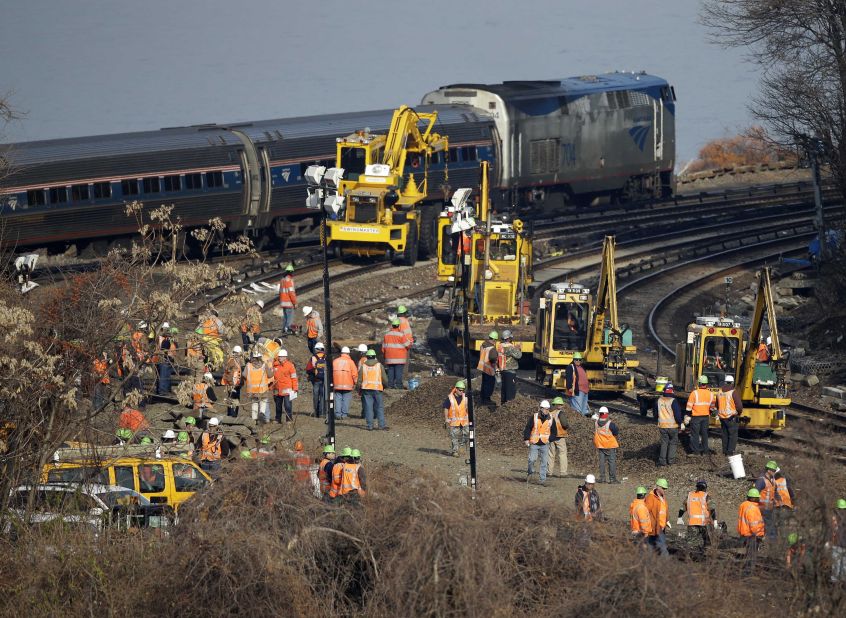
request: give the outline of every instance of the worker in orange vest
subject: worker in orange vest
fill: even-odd
[[[321,495],[325,498],[328,497],[332,476],[331,469],[336,457],[334,446],[330,444],[323,447],[323,456],[318,465],[318,477]]]
[[[332,484],[330,490],[330,498],[341,499],[348,501],[356,501],[366,493],[366,479],[363,467],[361,465],[361,452],[357,449],[345,448],[342,454],[342,463],[332,465]]]
[[[767,337],[765,342],[764,337],[761,337],[756,353],[756,358],[757,362],[765,364],[770,362],[771,358],[771,354],[769,346],[771,345],[771,338]]]
[[[292,401],[297,398],[299,385],[295,367],[289,359],[287,349],[278,349],[277,357],[273,364],[274,377],[273,385],[275,408],[275,419],[277,423],[282,423],[282,415],[284,410],[286,424],[293,421]]]
[[[374,413],[380,429],[385,430],[390,429],[386,424],[384,412],[383,395],[384,386],[387,382],[387,374],[382,364],[378,362],[375,350],[367,350],[364,363],[358,367],[357,387],[361,394],[366,426],[368,431],[373,429]]]
[[[645,487],[641,486],[636,489],[636,497],[630,505],[629,513],[630,515],[630,529],[634,539],[642,545],[646,545],[648,539],[652,534],[653,528],[653,524],[649,510],[644,501],[647,491]]]
[[[223,323],[220,319],[218,311],[214,307],[209,307],[208,312],[204,318],[200,326],[200,334],[215,340],[221,340],[225,330]]]
[[[279,304],[283,311],[283,334],[290,334],[295,310],[297,306],[297,298],[293,276],[294,268],[293,264],[289,263],[285,269],[285,275],[281,281],[279,287]]]
[[[793,507],[793,493],[778,465],[775,461],[771,460],[766,463],[764,473],[756,481],[754,486],[760,493],[759,507],[766,526],[768,539],[774,539],[778,534],[778,529],[783,520]]]
[[[129,429],[135,434],[141,432],[145,432],[150,429],[150,424],[142,412],[125,404],[118,420],[118,427]]]
[[[659,467],[670,465],[675,462],[677,448],[679,441],[679,430],[684,428],[683,420],[684,416],[678,401],[674,396],[674,388],[672,383],[667,383],[664,388],[662,396],[656,400],[657,415],[660,438],[660,444],[658,462]]]
[[[366,355],[369,347],[365,344],[360,344],[351,354],[351,356],[356,363],[360,376],[362,367],[367,360]],[[364,393],[359,389],[361,408],[361,413],[360,418],[365,419],[366,418],[365,411]],[[387,379],[382,383],[387,385]]]
[[[96,381],[93,386],[92,399],[92,404],[95,411],[99,410],[107,405],[109,398],[110,383],[108,354],[104,351],[101,356],[93,358],[93,376]]]
[[[720,391],[716,393],[717,409],[718,416],[720,420],[721,430],[722,451],[725,456],[734,456],[738,438],[740,416],[743,410],[742,399],[734,384],[734,376],[726,374]]]
[[[310,306],[303,306],[303,313],[306,318],[306,331],[307,343],[310,353],[314,354],[315,346],[318,341],[323,338],[324,331],[321,319],[319,313]]]
[[[327,477],[329,482],[327,497],[329,501],[336,501],[340,493],[344,464],[351,461],[352,457],[352,449],[349,447],[344,447],[340,454],[336,454],[335,460],[326,465],[328,475]]]
[[[311,459],[304,451],[304,446],[302,440],[297,440],[294,445],[293,451],[289,452],[289,469],[293,470],[295,480],[304,482],[309,480],[310,476],[310,471]]]
[[[242,343],[245,349],[249,350],[258,341],[261,330],[261,313],[258,311],[254,311],[255,307],[251,307],[247,312],[241,323],[240,328]]]
[[[700,375],[698,381],[699,386],[690,393],[686,406],[687,415],[684,419],[685,425],[689,428],[690,438],[690,447],[693,454],[709,454],[708,439],[708,428],[711,411],[716,410],[716,398],[714,394],[708,387],[708,376]]]
[[[195,382],[192,392],[192,406],[197,416],[201,419],[207,416],[217,399],[214,389],[214,377],[210,372],[205,372],[201,379]]]
[[[333,366],[332,370],[334,390],[334,398],[335,402],[334,411],[336,419],[343,419],[349,417],[349,408],[353,391],[358,380],[358,370],[350,355],[349,347],[343,346],[339,357],[333,360]]]
[[[742,537],[746,550],[744,573],[750,574],[756,563],[759,545],[766,532],[765,525],[759,505],[761,494],[754,486],[747,491],[747,500],[740,505],[738,513],[737,532]]]
[[[499,356],[501,349],[499,342],[499,335],[497,331],[491,331],[488,336],[488,339],[481,344],[477,368],[481,373],[482,380],[480,392],[480,403],[489,407],[495,408],[496,405],[491,398],[495,389],[497,378],[500,373],[500,363]]]
[[[669,556],[666,542],[665,531],[671,528],[668,519],[668,509],[665,492],[668,488],[668,484],[667,480],[663,478],[656,479],[656,486],[646,497],[644,501],[646,506],[649,510],[653,525],[653,529],[648,540],[649,544],[662,556]]]
[[[688,515],[687,530],[687,537],[694,535],[699,537],[701,552],[710,545],[710,526],[718,527],[715,508],[707,492],[707,482],[703,480],[696,480],[695,491],[689,492],[685,501],[678,512],[677,525],[684,525],[683,517],[686,511]]]
[[[199,451],[200,467],[204,470],[211,472],[215,472],[220,469],[222,455],[223,453],[223,436],[220,430],[220,421],[216,416],[209,419],[206,431],[203,432],[200,437]]]
[[[397,309],[397,318],[400,323],[400,329],[406,338],[406,341],[410,344],[409,347],[414,344],[414,339],[412,330],[410,324],[409,312],[405,305],[399,305]]]
[[[387,388],[404,389],[403,378],[403,372],[408,360],[408,354],[411,344],[401,330],[401,323],[398,318],[394,318],[391,322],[391,329],[383,336],[382,349],[382,353],[384,357],[387,373]]]
[[[227,416],[232,417],[238,417],[240,402],[240,393],[243,381],[242,352],[242,348],[236,345],[232,348],[232,352],[224,364],[221,385],[227,388],[226,398],[227,410]]]
[[[594,438],[593,442],[598,454],[599,466],[599,482],[604,484],[606,473],[606,463],[607,463],[609,483],[619,484],[616,467],[619,429],[617,425],[610,420],[608,407],[602,406],[595,418]]]
[[[254,347],[251,357],[251,362],[246,365],[244,371],[244,385],[241,391],[242,399],[245,394],[250,404],[252,420],[258,423],[268,423],[270,419],[269,407],[270,389],[274,375],[272,366],[264,362],[261,352]]]
[[[466,384],[464,380],[458,380],[443,403],[444,413],[444,423],[449,433],[451,444],[451,453],[453,457],[459,457],[459,449],[467,445],[469,437],[469,420],[466,395],[465,397]]]
[[[557,436],[557,427],[550,413],[551,403],[547,400],[542,400],[539,405],[538,410],[529,417],[523,433],[524,444],[529,447],[526,483],[529,483],[534,471],[534,464],[540,456],[539,484],[545,487],[548,468],[549,441]]]

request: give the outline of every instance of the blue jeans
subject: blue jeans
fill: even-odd
[[[295,309],[293,308],[283,308],[283,330],[286,331],[290,330],[293,321]]]
[[[571,407],[578,413],[584,416],[589,416],[590,414],[588,406],[588,393],[581,393],[569,397]]]
[[[318,338],[314,338],[308,337],[307,339],[307,343],[310,354],[314,354],[314,347],[317,342],[318,342]]]
[[[314,413],[316,417],[320,417],[323,415],[324,393],[324,382],[320,381],[312,382],[313,394],[313,399]]]
[[[349,408],[353,393],[351,390],[343,391],[336,390],[334,393],[334,413],[336,419],[349,417]]]
[[[534,471],[534,464],[540,454],[540,468],[539,472],[540,476],[540,481],[545,482],[547,475],[549,444],[538,443],[529,445],[528,462],[528,471],[527,473],[530,477]]]
[[[157,365],[158,375],[158,381],[157,394],[162,395],[170,394],[171,385],[172,366],[168,363],[160,363]]]
[[[648,543],[662,556],[668,556],[669,554],[668,550],[664,531],[660,531],[657,535],[648,537]]]
[[[403,388],[403,378],[404,364],[386,364],[385,367],[388,379],[387,387],[401,389]]]
[[[386,425],[384,413],[383,398],[383,392],[378,390],[363,389],[361,392],[365,419],[368,429],[372,428],[375,407],[375,414],[380,428],[384,428]]]

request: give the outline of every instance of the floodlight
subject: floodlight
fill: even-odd
[[[326,172],[325,166],[319,165],[311,165],[306,169],[305,176],[306,182],[311,186],[319,186]]]
[[[323,181],[326,186],[332,189],[338,189],[344,174],[344,168],[333,167],[326,170],[323,176]]]
[[[316,187],[307,186],[308,195],[306,199],[306,208],[313,210],[320,210],[322,207],[322,190]]]
[[[333,214],[337,216],[344,206],[344,197],[335,193],[328,196],[324,199],[323,207],[324,207],[328,214]]]
[[[460,188],[456,190],[451,199],[451,203],[458,209],[462,208],[473,191],[469,188]]]

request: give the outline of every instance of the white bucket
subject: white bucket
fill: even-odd
[[[734,480],[735,479],[741,479],[746,477],[745,470],[741,454],[736,454],[728,457],[728,461],[730,465]]]

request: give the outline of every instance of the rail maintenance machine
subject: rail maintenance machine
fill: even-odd
[[[582,365],[586,371],[592,393],[599,392],[617,394],[634,389],[633,369],[639,365],[631,331],[628,325],[620,324],[618,317],[614,248],[615,238],[607,235],[604,240],[599,281],[596,295],[592,297],[590,289],[575,283],[553,283],[539,300],[537,316],[537,335],[533,350],[536,366],[536,380],[559,391],[566,391],[565,370],[578,352],[582,358]]]
[[[699,376],[707,376],[709,389],[717,393],[727,374],[735,379],[735,388],[740,392],[743,408],[740,418],[746,429],[767,431],[784,429],[786,419],[785,408],[790,405],[787,383],[788,357],[781,351],[769,268],[764,268],[759,273],[756,297],[749,328],[745,330],[734,320],[723,317],[699,317],[687,327],[687,340],[677,344],[674,383],[677,398],[686,400],[691,390],[697,387]],[[770,345],[761,342],[765,316],[769,327]],[[767,346],[766,361],[758,360],[759,346]],[[712,414],[709,426],[719,427],[719,418]],[[641,399],[641,411],[645,407]]]
[[[442,300],[433,303],[433,313],[442,323],[458,346],[463,347],[463,312],[467,300],[470,348],[477,352],[492,330],[512,332],[514,345],[519,346],[524,353],[531,353],[534,340],[534,330],[529,309],[533,276],[532,238],[530,232],[519,219],[512,219],[507,215],[495,215],[490,208],[488,184],[488,163],[481,162],[481,188],[478,203],[475,208],[467,204],[471,189],[458,189],[452,199],[453,206],[441,213],[437,223],[438,245],[438,279],[446,283]]]
[[[423,203],[428,197],[428,168],[432,154],[448,150],[448,138],[432,131],[438,116],[437,112],[418,112],[406,105],[394,111],[388,135],[376,135],[363,130],[337,140],[337,166],[344,169],[346,178],[339,183],[338,194],[344,198],[345,206],[340,219],[328,221],[328,243],[336,248],[339,255],[373,256],[389,256],[397,264],[414,265],[419,257],[425,259],[434,254],[436,249],[434,226],[438,206]],[[411,172],[404,179],[404,171],[409,158],[412,169],[419,169],[422,179],[419,183]]]

